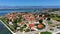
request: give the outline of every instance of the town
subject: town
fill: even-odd
[[[22,33],[27,33],[28,34],[29,32],[35,32],[31,34],[38,34],[38,33],[41,33],[42,34],[42,32],[44,32],[44,31],[46,32],[52,34],[54,32],[60,31],[60,23],[59,20],[57,20],[57,18],[59,19],[58,17],[59,17],[58,14],[53,13],[56,12],[55,10],[54,12],[50,12],[50,14],[47,9],[45,13],[41,13],[39,14],[39,12],[33,12],[32,14],[31,12],[12,12],[7,14],[4,17],[3,16],[0,18],[1,21],[4,22],[4,24],[6,24],[11,30],[12,31],[17,34],[17,33],[21,33],[22,34]],[[58,12],[58,11],[57,11]]]

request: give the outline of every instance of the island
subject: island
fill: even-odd
[[[59,27],[60,29],[60,24],[59,20],[55,20],[60,16],[56,17],[57,15],[56,14],[52,14],[46,13],[47,14],[44,13],[40,14],[27,12],[11,12],[13,13],[9,13],[3,16],[0,16],[0,20],[12,33],[19,34],[39,34],[37,33],[42,34],[43,34],[43,32],[47,33],[47,32],[50,34],[54,34],[52,33],[56,32],[60,31]],[[50,32],[51,33],[49,33],[49,32]]]

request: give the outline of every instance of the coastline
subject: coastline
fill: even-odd
[[[4,24],[7,29],[13,34],[17,34],[15,33],[5,24],[0,20],[0,23],[1,21],[3,25]]]
[[[2,22],[6,27],[12,34],[17,34],[19,32],[16,33],[15,31],[15,33],[4,23],[1,19],[0,22]],[[0,18],[3,17],[2,15]],[[7,15],[6,13],[5,17]],[[52,19],[52,21],[53,21],[53,20]],[[59,32],[60,32],[60,31],[59,30]],[[54,33],[55,33],[55,32],[54,31]],[[20,32],[20,34],[21,34],[21,33]],[[24,32],[24,34],[25,34],[25,33]]]

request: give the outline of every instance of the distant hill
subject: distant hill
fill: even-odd
[[[0,6],[0,9],[29,9],[27,8],[32,9],[37,9],[40,8],[38,9],[45,8],[60,8],[60,6]]]

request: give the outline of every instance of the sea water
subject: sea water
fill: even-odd
[[[0,10],[0,16],[3,15],[8,14],[6,13],[17,12],[33,12],[35,10],[26,10],[28,9],[24,10],[26,9],[22,10],[18,9],[20,10],[16,9],[18,10],[9,10],[5,9],[7,10]]]
[[[14,12],[31,12],[35,10],[0,10],[0,16],[2,16],[9,13]],[[0,24],[0,34],[12,34],[2,23],[1,21]]]
[[[4,25],[4,23],[3,25],[1,21],[0,24],[0,34],[12,34]]]

